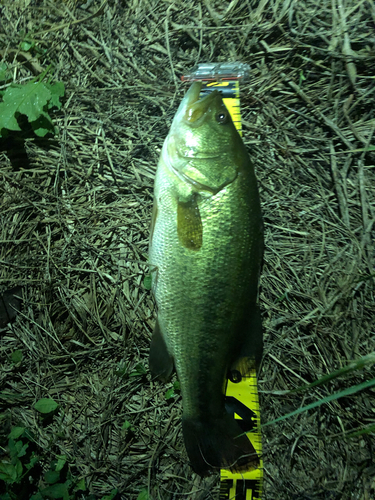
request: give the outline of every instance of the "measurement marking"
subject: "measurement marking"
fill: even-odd
[[[260,465],[258,469],[238,474],[222,469],[220,473],[220,500],[261,500],[263,480],[262,446],[260,428],[260,411],[255,370],[251,370],[249,375],[243,376],[239,383],[227,382],[226,394],[227,410],[238,420],[243,420],[242,427],[247,430],[247,436],[252,443],[260,459]],[[220,91],[225,105],[231,115],[234,124],[238,132],[242,136],[242,127],[240,107],[239,80],[231,81],[212,81],[203,83],[202,94],[204,95],[215,89]]]

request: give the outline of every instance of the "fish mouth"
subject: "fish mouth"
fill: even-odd
[[[187,101],[186,104],[186,108],[184,116],[185,120],[190,124],[195,123],[204,116],[206,112],[210,109],[210,105],[220,96],[219,92],[216,89],[208,94],[201,98],[200,99],[200,94],[202,83],[200,82],[194,82],[188,91],[185,97]]]
[[[200,93],[202,86],[202,82],[194,82],[189,89],[185,96],[184,106],[182,110],[182,116],[184,120],[194,127],[199,126],[203,117],[210,108],[213,102],[219,98],[220,100],[220,94],[216,89],[200,98]],[[178,151],[178,154],[181,158],[194,159],[215,160],[220,157],[219,155],[196,150],[195,147],[186,151]]]

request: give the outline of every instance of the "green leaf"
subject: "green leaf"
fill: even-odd
[[[18,458],[12,460],[13,463],[0,462],[0,478],[6,482],[11,483],[17,482],[21,478],[23,470],[22,464]]]
[[[165,397],[167,400],[172,398],[176,396],[180,393],[180,383],[177,379],[173,384],[171,388],[166,391],[165,396]]]
[[[58,499],[63,498],[63,500],[69,500],[68,484],[64,483],[58,483],[47,487],[42,490],[41,491],[42,496],[45,497],[54,499]]]
[[[43,398],[36,402],[33,408],[37,411],[43,414],[47,414],[52,412],[56,410],[58,406],[58,402],[57,404],[53,399],[47,398]]]
[[[21,42],[20,47],[22,51],[26,52],[28,51],[35,46],[35,42],[31,41],[30,41],[24,40],[26,41]]]
[[[29,470],[33,468],[36,463],[40,460],[40,457],[33,452],[32,452],[29,463],[25,465],[26,469]]]
[[[43,497],[40,492],[39,492],[35,494],[30,497],[30,500],[43,500]]]
[[[14,500],[14,496],[12,494],[12,496],[8,493],[6,493],[0,497],[0,500]]]
[[[17,364],[21,362],[23,357],[23,354],[21,350],[15,350],[11,355],[11,360],[13,364]]]
[[[10,103],[0,102],[0,129],[7,129],[15,131],[19,131],[21,130],[16,119],[14,115],[17,111],[17,102]]]
[[[276,303],[281,302],[283,302],[285,300],[289,301],[288,292],[287,290],[285,293],[276,299]]]
[[[113,498],[117,495],[118,491],[117,489],[112,489],[110,494],[108,495],[103,496],[101,500],[113,500]]]
[[[0,105],[0,129],[5,128],[12,130],[21,130],[16,119],[16,113],[20,113],[25,114],[30,122],[37,120],[43,112],[43,108],[51,97],[51,93],[42,82],[29,82],[27,85],[11,86],[7,88],[3,96],[3,101]]]
[[[43,137],[48,133],[55,133],[55,129],[51,118],[47,113],[43,111],[40,116],[37,120],[31,122],[30,124],[35,134],[39,136],[39,137]]]
[[[173,389],[176,391],[180,391],[180,383],[177,379],[173,384]]]
[[[143,280],[143,284],[145,288],[145,289],[150,290],[151,288],[152,282],[152,278],[151,274],[149,274],[145,276]]]
[[[135,367],[135,371],[134,371],[129,374],[129,377],[142,376],[146,374],[147,373],[145,368],[143,364],[142,363],[138,363]]]
[[[65,94],[65,87],[63,82],[57,82],[53,85],[49,84],[46,85],[48,89],[49,89],[51,94],[51,98],[48,104],[48,108],[56,107],[61,110],[62,103],[60,101],[60,97],[63,97]]]
[[[26,451],[29,446],[28,442],[27,444],[26,442],[19,451],[17,455],[17,457],[21,457],[25,455],[26,453]]]
[[[21,462],[17,457],[15,465],[17,477],[17,481],[21,478],[23,471],[23,467]]]
[[[303,73],[303,70],[301,70],[300,73],[299,84],[297,85],[301,86],[302,82],[306,80],[306,78]]]
[[[0,479],[6,482],[11,483],[15,482],[17,478],[17,471],[15,465],[8,463],[4,462],[0,462]]]
[[[146,489],[142,489],[139,493],[137,497],[137,500],[149,500],[148,490]]]
[[[135,431],[135,427],[134,426],[130,421],[126,420],[122,426],[122,430],[129,430],[133,432]]]
[[[81,478],[79,482],[76,484],[75,489],[77,491],[86,491],[86,489],[85,478]]]
[[[46,472],[44,476],[45,480],[48,484],[54,484],[59,481],[60,477],[60,473],[61,472],[57,471],[50,470]]]
[[[8,444],[9,451],[11,459],[12,458],[16,458],[18,454],[18,453],[22,447],[23,444],[22,441],[16,441],[11,438],[10,437]]]
[[[116,375],[116,376],[124,378],[127,376],[127,367],[123,367],[118,369],[113,373]]]
[[[12,86],[7,88],[3,97],[4,102],[2,104],[6,105],[13,111],[13,115],[17,112],[26,115],[31,123],[39,117],[48,101],[51,97],[51,93],[45,85],[41,82],[30,82],[26,85]]]
[[[165,394],[165,399],[167,399],[167,400],[172,398],[176,395],[174,390],[173,387],[169,389],[168,389]]]
[[[13,427],[8,437],[15,440],[17,439],[24,433],[25,429],[24,427]]]
[[[55,467],[55,471],[61,471],[66,463],[67,459],[67,457],[66,455],[62,455],[57,457],[57,462]]]

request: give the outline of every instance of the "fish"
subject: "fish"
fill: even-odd
[[[182,427],[185,446],[193,471],[204,477],[221,467],[238,473],[259,467],[259,457],[249,439],[232,416],[225,409],[225,389],[228,372],[238,367],[243,359],[252,359],[259,367],[263,345],[261,318],[258,300],[258,287],[263,255],[263,223],[257,182],[250,157],[218,89],[200,98],[201,82],[194,82],[182,99],[162,148],[154,183],[154,200],[149,243],[149,262],[152,281],[151,287],[157,305],[157,317],[150,348],[149,365],[152,377],[167,381],[175,368],[180,384],[183,410]]]

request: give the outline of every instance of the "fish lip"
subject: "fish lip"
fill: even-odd
[[[200,97],[200,93],[202,86],[202,82],[194,82],[188,91],[185,96],[186,102],[184,111],[183,115],[185,120],[194,125],[196,121],[200,123],[200,118],[203,117],[208,110],[212,102],[217,99],[220,94],[216,89],[201,98]]]
[[[199,100],[199,97],[202,85],[202,82],[194,82],[189,89],[185,95],[186,103],[186,108],[187,108]]]

